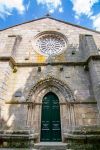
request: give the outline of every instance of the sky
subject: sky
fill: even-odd
[[[67,22],[85,27],[91,29],[95,30],[100,31],[100,0],[0,0],[0,30],[19,24],[33,20],[44,17],[45,15],[49,13],[51,17]]]

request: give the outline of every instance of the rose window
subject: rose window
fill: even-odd
[[[42,54],[51,56],[61,53],[66,47],[66,41],[64,37],[62,37],[64,36],[56,33],[46,33],[44,34],[43,34],[36,38],[35,45],[37,51],[38,49],[38,52]]]

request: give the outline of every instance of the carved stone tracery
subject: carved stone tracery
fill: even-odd
[[[62,52],[66,47],[67,42],[64,36],[63,35],[56,32],[52,32],[52,31],[50,32],[45,32],[40,35],[37,37],[36,36],[35,43],[35,49],[40,53],[44,55],[51,56],[57,55],[58,54]]]

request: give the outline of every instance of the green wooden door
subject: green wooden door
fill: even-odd
[[[54,93],[50,92],[46,94],[43,99],[42,105],[42,109],[41,124],[41,141],[61,141],[61,130],[60,115],[60,109],[59,100],[58,98]]]

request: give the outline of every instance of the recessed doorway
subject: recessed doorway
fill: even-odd
[[[63,140],[61,138],[61,128],[60,113],[60,109],[59,100],[57,96],[52,92],[47,93],[43,98],[42,105],[41,121],[41,135],[40,140],[46,142],[51,142],[49,141],[54,142]]]

